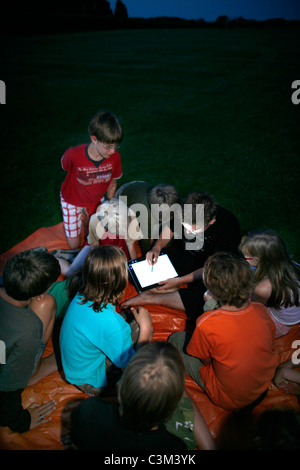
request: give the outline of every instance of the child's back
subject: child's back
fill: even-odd
[[[235,311],[221,308],[203,314],[199,319],[192,338],[186,351],[191,355],[201,358],[203,362],[205,358],[211,357],[212,361],[208,364],[201,367],[201,377],[205,385],[205,391],[214,403],[221,407],[232,410],[242,408],[252,402],[267,389],[273,377],[277,362],[277,358],[274,348],[274,339],[275,329],[272,321],[269,317],[264,306],[257,303],[250,303],[246,308]]]

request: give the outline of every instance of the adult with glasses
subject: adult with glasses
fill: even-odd
[[[94,213],[106,194],[108,200],[114,197],[117,185],[117,179],[122,177],[121,158],[118,149],[123,138],[123,130],[116,116],[109,112],[99,112],[92,119],[88,128],[91,142],[68,148],[61,159],[62,168],[68,173],[61,187],[61,203],[66,237],[70,248],[75,249],[80,247],[82,224],[82,218],[84,221],[85,236],[87,235],[89,218]]]
[[[161,251],[168,254],[178,274],[178,277],[161,282],[159,287],[154,290],[143,292],[134,297],[123,302],[122,307],[126,308],[135,305],[145,305],[149,304],[163,306],[186,312],[188,318],[193,321],[203,313],[204,299],[206,288],[202,280],[203,266],[208,257],[217,252],[225,251],[230,252],[237,252],[241,236],[239,222],[233,213],[217,204],[214,197],[208,193],[199,191],[189,194],[183,203],[181,211],[171,220],[169,225],[165,227],[157,241],[146,256],[150,265],[156,263]]]

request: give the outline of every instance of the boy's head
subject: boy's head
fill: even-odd
[[[207,193],[198,191],[200,192],[194,192],[190,194],[186,197],[184,201],[182,222],[187,231],[193,233],[198,233],[205,231],[208,227],[214,223],[216,219],[216,215],[217,205],[214,197]]]
[[[154,220],[158,221],[161,223],[173,218],[174,216],[174,209],[176,210],[178,205],[180,209],[180,198],[179,194],[177,190],[174,186],[165,184],[159,184],[150,190],[148,198],[151,208],[151,214]],[[154,205],[154,207],[151,206]]]
[[[253,288],[253,279],[250,267],[246,260],[241,256],[231,253],[220,252],[213,255],[208,258],[204,265],[203,274],[203,279],[204,283],[215,299],[219,301],[223,305],[228,305],[240,308],[248,301]]]
[[[89,132],[90,136],[95,136],[96,139],[103,144],[108,145],[119,145],[123,138],[123,131],[118,119],[115,115],[109,112],[98,112],[92,119],[89,125]]]
[[[171,206],[174,204],[178,204],[180,203],[180,199],[179,194],[177,190],[174,186],[165,184],[159,184],[150,190],[149,195],[149,203],[152,204],[159,204],[157,205],[168,204],[166,205]]]
[[[119,385],[119,396],[121,421],[125,426],[138,432],[144,430],[150,430],[157,427],[171,417],[183,395],[185,384],[185,370],[183,362],[177,349],[169,343],[163,342],[153,342],[143,346],[131,360],[124,372]]]
[[[37,296],[41,295],[47,291],[54,281],[55,283],[61,272],[58,260],[53,256],[45,252],[38,252],[28,251],[17,254],[17,255],[7,261],[3,274],[3,283],[7,294],[12,298],[19,301],[25,301]]]

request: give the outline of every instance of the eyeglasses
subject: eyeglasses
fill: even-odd
[[[120,145],[113,145],[105,144],[102,142],[101,142],[103,146],[106,150],[116,150],[120,148]]]

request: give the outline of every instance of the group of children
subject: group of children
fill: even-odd
[[[47,421],[55,406],[53,401],[23,410],[21,399],[23,389],[58,369],[54,355],[41,359],[44,348],[51,335],[60,305],[61,292],[67,305],[60,330],[60,352],[65,379],[92,397],[83,401],[72,414],[72,442],[79,449],[139,449],[184,450],[190,445],[202,449],[215,449],[215,444],[201,415],[185,392],[185,373],[191,376],[217,406],[236,412],[252,407],[264,398],[271,381],[290,393],[300,394],[299,374],[291,360],[279,366],[275,351],[275,337],[286,334],[290,328],[300,322],[300,268],[289,256],[283,242],[277,233],[269,229],[254,231],[241,239],[238,221],[232,213],[218,205],[212,196],[203,192],[192,193],[183,201],[193,209],[188,213],[175,214],[164,226],[161,218],[150,217],[153,203],[169,207],[180,204],[180,196],[172,185],[153,186],[143,181],[137,181],[123,185],[116,191],[117,181],[122,175],[120,154],[117,149],[123,139],[123,130],[117,118],[112,113],[102,112],[95,115],[89,126],[91,142],[67,150],[62,159],[62,166],[68,172],[60,193],[66,237],[70,248],[79,250],[73,264],[44,252],[23,252],[8,261],[3,274],[3,286],[0,291],[0,331],[6,346],[6,364],[0,364],[0,426],[8,426],[15,432],[23,432]],[[158,289],[140,294],[122,303],[122,298],[128,282],[127,260],[137,258],[137,245],[150,264],[154,264],[162,250],[168,254],[179,275],[174,279],[164,281]],[[143,305],[161,305],[185,311],[193,326],[192,335],[185,332],[171,333],[167,342],[154,342],[151,314]],[[146,213],[148,229],[154,222],[159,228],[157,240],[151,240],[151,232],[143,233],[143,220],[131,208],[136,203],[143,204],[149,209]],[[173,425],[176,413],[188,413],[192,426],[179,440]],[[99,397],[106,388],[117,384],[118,404],[107,403]],[[199,218],[199,206],[204,206],[204,218]],[[67,280],[55,282],[62,271]],[[128,198],[126,208],[119,198],[124,195]],[[177,216],[182,233],[178,234]],[[81,249],[82,236],[86,241]]]

